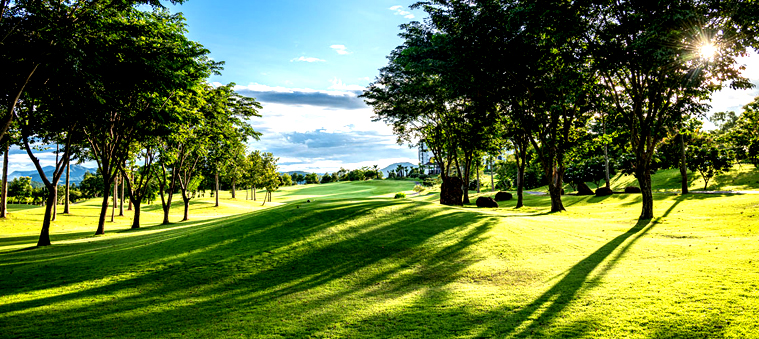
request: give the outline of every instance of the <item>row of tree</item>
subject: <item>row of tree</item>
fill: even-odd
[[[187,38],[184,18],[179,14],[172,14],[156,0],[103,0],[47,1],[0,0],[0,33],[2,37],[0,55],[4,64],[0,85],[0,142],[6,145],[16,144],[25,149],[39,173],[48,193],[44,218],[38,246],[50,245],[49,228],[55,216],[58,183],[72,160],[94,160],[102,177],[102,202],[96,234],[105,233],[105,217],[111,193],[122,182],[126,184],[127,195],[134,206],[133,229],[140,226],[140,204],[147,198],[152,185],[157,185],[164,213],[164,223],[169,223],[169,211],[175,193],[181,194],[185,209],[183,221],[188,219],[188,207],[194,191],[203,179],[199,173],[201,168],[209,168],[218,189],[219,176],[242,177],[245,171],[238,166],[246,155],[245,145],[248,139],[260,137],[247,122],[249,118],[259,116],[260,104],[253,99],[241,96],[233,90],[234,84],[214,87],[207,82],[208,77],[219,72],[223,63],[210,60],[208,50]],[[55,169],[49,178],[43,171],[34,148],[42,145],[56,145]],[[269,163],[277,162],[269,155]],[[266,173],[254,175],[266,177]]]
[[[595,133],[607,147],[624,139],[624,150],[632,156],[632,169],[643,190],[641,219],[653,218],[653,199],[650,174],[657,148],[668,134],[678,133],[689,118],[705,113],[711,93],[723,87],[746,88],[752,85],[741,75],[735,59],[759,44],[757,37],[759,9],[744,1],[688,0],[671,0],[647,3],[590,0],[586,1],[432,0],[414,4],[429,14],[429,20],[402,25],[401,37],[406,41],[389,55],[389,63],[362,96],[373,108],[378,120],[391,124],[400,142],[418,143],[424,141],[442,168],[441,204],[468,203],[468,192],[463,187],[484,154],[497,154],[508,142],[515,150],[519,174],[517,178],[518,206],[522,206],[522,194],[528,147],[532,149],[541,166],[551,199],[551,212],[564,210],[561,195],[565,171],[578,152],[586,135]],[[607,125],[621,126],[625,133],[616,136],[606,133]],[[593,120],[599,121],[600,131],[591,129]]]

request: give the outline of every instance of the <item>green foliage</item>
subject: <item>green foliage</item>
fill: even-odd
[[[31,177],[17,177],[8,183],[8,195],[15,198],[16,202],[26,202],[28,198],[32,198],[33,188],[31,182]]]
[[[511,179],[507,177],[502,178],[496,182],[495,187],[495,188],[499,190],[504,191],[510,190],[513,186]]]
[[[416,184],[413,189],[415,192],[420,193],[422,192],[427,189],[423,186],[418,184]]]
[[[637,157],[632,153],[622,153],[619,157],[615,162],[614,167],[624,174],[631,175],[635,175],[636,173]],[[654,174],[658,170],[661,168],[661,162],[659,159],[657,154],[653,154],[653,158],[648,167],[650,174]]]
[[[406,198],[406,194],[404,192],[400,192],[395,194],[394,199],[399,199]]]
[[[566,182],[570,184],[574,189],[574,184],[581,182],[591,182],[595,184],[596,188],[600,187],[600,182],[605,179],[605,158],[598,156],[592,158],[577,162],[568,166],[564,176]],[[609,175],[613,176],[616,172],[614,165],[610,160]]]
[[[320,183],[324,184],[332,182],[332,177],[329,173],[325,173],[321,178]]]
[[[715,176],[723,173],[732,167],[733,154],[727,150],[720,148],[708,140],[705,140],[700,146],[693,145],[688,147],[687,151],[688,161],[688,167],[694,169],[700,173],[704,181],[704,190],[707,189],[709,180]]]
[[[422,181],[422,185],[425,187],[432,187],[437,184],[440,184],[438,183],[437,182],[437,178],[429,177],[427,177]]]
[[[287,173],[282,173],[280,176],[280,181],[282,186],[289,186],[293,185],[293,181],[291,176]]]
[[[306,184],[318,184],[320,181],[319,175],[315,173],[305,174],[305,179]]]

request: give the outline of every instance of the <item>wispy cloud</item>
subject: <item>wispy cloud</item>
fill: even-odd
[[[398,5],[388,8],[396,13],[393,14],[403,16],[404,18],[411,19],[415,18],[415,16],[410,12],[403,9],[405,7]]]
[[[328,89],[334,90],[345,91],[359,92],[363,92],[365,88],[364,86],[356,85],[350,85],[343,83],[341,79],[334,78],[331,82],[332,84]]]
[[[291,59],[290,62],[307,62],[311,63],[316,62],[326,62],[326,60],[321,59],[313,57],[306,57],[302,56],[298,58]]]
[[[234,89],[242,94],[256,98],[260,102],[276,103],[292,105],[303,105],[316,106],[334,109],[340,109],[349,110],[367,108],[363,100],[357,97],[357,91],[364,89],[342,84],[342,82],[333,82],[333,87],[335,83],[340,84],[328,91],[303,88],[274,87],[253,83],[246,86],[237,85]]]
[[[344,45],[332,45],[329,47],[336,51],[339,55],[344,55],[351,54],[351,52],[348,52],[347,47]]]

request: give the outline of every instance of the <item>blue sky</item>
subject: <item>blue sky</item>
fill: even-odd
[[[168,7],[174,12],[182,12],[187,20],[189,38],[202,44],[211,51],[212,59],[226,62],[221,76],[213,76],[209,81],[217,83],[236,83],[238,92],[255,98],[263,104],[262,117],[250,121],[255,129],[263,133],[261,140],[251,142],[248,148],[272,152],[279,159],[280,171],[332,172],[342,167],[349,169],[374,165],[385,166],[395,162],[417,162],[416,151],[405,145],[398,145],[389,127],[380,122],[371,122],[373,112],[357,96],[378,74],[378,69],[386,65],[389,52],[401,43],[399,25],[424,18],[424,11],[410,11],[408,6],[416,1],[356,0],[309,1],[281,0],[270,1],[210,0],[190,0],[182,5]],[[739,110],[759,94],[759,89],[744,91],[725,91],[715,94],[712,111]],[[25,152],[17,149],[11,151],[11,171],[34,169]],[[739,61],[749,66],[744,74],[759,85],[759,57],[753,55]],[[43,164],[52,164],[54,154],[39,154]],[[93,162],[87,167],[97,167]]]
[[[249,148],[271,152],[279,158],[280,170],[334,171],[342,167],[350,169],[362,166],[379,165],[383,167],[394,162],[406,161],[416,163],[416,152],[405,145],[397,145],[391,129],[382,123],[371,121],[372,111],[356,96],[378,75],[378,69],[386,65],[389,52],[401,43],[399,25],[424,18],[423,11],[412,11],[407,7],[416,1],[352,0],[330,1],[225,1],[191,0],[182,5],[170,6],[173,12],[182,12],[187,20],[190,39],[199,42],[209,49],[214,60],[226,62],[221,76],[214,76],[209,81],[217,83],[236,82],[238,92],[255,98],[263,104],[262,118],[250,122],[263,135],[261,140],[249,143]]]

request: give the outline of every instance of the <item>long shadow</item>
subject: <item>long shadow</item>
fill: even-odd
[[[596,282],[617,263],[619,259],[638,239],[644,235],[653,227],[654,223],[649,221],[639,221],[636,225],[624,233],[616,237],[576,264],[568,271],[564,277],[543,294],[528,305],[513,313],[498,323],[484,335],[490,335],[492,330],[497,336],[501,336],[505,333],[515,337],[529,337],[540,336],[544,327],[548,325],[575,299],[578,294],[586,285],[591,286]],[[605,260],[630,238],[632,239],[622,247],[618,253],[601,269],[593,279],[589,279],[591,273],[598,269]],[[540,313],[537,317],[533,317],[536,313]]]
[[[301,207],[281,206],[248,215],[227,218],[164,234],[145,234],[138,237],[103,241],[99,244],[73,243],[53,250],[30,254],[0,255],[5,264],[0,289],[7,295],[17,295],[40,290],[86,283],[93,286],[29,300],[20,300],[0,305],[0,314],[6,314],[0,327],[12,336],[33,336],[39,333],[57,333],[66,324],[74,324],[102,336],[121,336],[125,334],[98,320],[117,317],[124,323],[145,325],[135,330],[150,328],[165,336],[188,330],[206,330],[230,313],[259,309],[275,299],[299,294],[355,276],[359,272],[387,261],[402,263],[402,266],[385,268],[365,275],[350,288],[343,288],[308,305],[311,310],[380,282],[389,280],[410,265],[429,265],[441,259],[455,261],[474,245],[496,220],[492,217],[450,210],[421,208],[415,203],[374,200],[354,203],[325,202]],[[418,248],[433,237],[442,236],[448,232],[465,233],[448,246],[431,256]],[[195,298],[202,300],[187,305],[164,308],[160,313],[140,311],[159,300],[163,304],[182,303]],[[449,280],[467,264],[457,264],[443,269],[438,265],[436,273]],[[46,307],[64,307],[52,318],[40,316]],[[287,332],[292,336],[308,336],[307,327]],[[184,323],[183,329],[174,328],[178,318]],[[349,230],[331,231],[350,224]],[[405,285],[400,281],[392,284],[399,289]],[[116,300],[110,300],[112,295],[121,296]],[[38,262],[41,255],[46,261]]]

